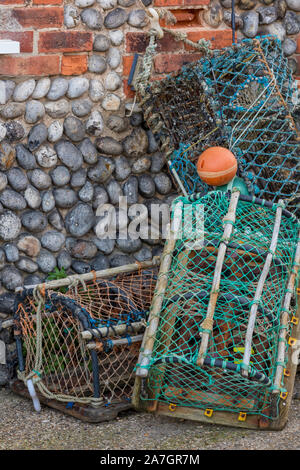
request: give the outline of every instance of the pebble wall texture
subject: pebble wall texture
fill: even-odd
[[[144,124],[142,115],[137,104],[130,115],[134,93],[126,84],[134,54],[143,54],[148,42],[149,22],[140,2],[135,0],[25,0],[0,0],[0,39],[9,38],[21,41],[21,55],[0,56],[0,321],[11,316],[15,289],[20,286],[42,282],[56,268],[64,268],[68,274],[82,273],[150,259],[162,251],[162,242],[158,239],[99,240],[95,235],[96,210],[99,205],[107,203],[117,205],[119,196],[127,196],[128,204],[166,201],[169,205],[177,193],[154,137]],[[297,75],[300,64],[300,11],[300,0],[236,0],[238,37],[253,37],[258,34],[276,34],[280,39],[293,71]],[[187,32],[190,39],[196,41],[203,37],[212,41],[213,47],[231,45],[231,0],[158,0],[153,5],[170,9],[177,20],[174,30]],[[198,58],[199,54],[166,33],[158,46],[154,62],[154,78],[176,70],[184,63]],[[11,332],[0,332],[0,341],[6,342],[8,363],[15,354]],[[9,370],[0,363],[0,385],[4,385],[9,377]],[[149,7],[152,0],[143,0]]]

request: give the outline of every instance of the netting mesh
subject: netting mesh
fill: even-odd
[[[46,397],[68,402],[109,404],[121,401],[130,401],[134,379],[134,369],[156,280],[156,272],[155,268],[129,274],[121,274],[111,279],[100,279],[72,286],[64,293],[46,290],[44,296],[36,296],[36,292],[31,289],[22,293],[18,300],[18,307],[15,317],[15,328],[19,329],[21,334],[24,369],[19,375],[24,381],[32,375],[38,376],[37,385],[39,391]],[[83,338],[83,332],[89,335]]]
[[[154,345],[150,361],[146,366],[141,360],[139,367],[148,369],[147,396],[143,393],[140,399],[184,406],[257,414],[275,417],[280,393],[284,390],[282,378],[275,384],[275,376],[279,366],[285,367],[288,348],[287,339],[290,327],[282,324],[283,302],[288,291],[287,284],[294,266],[299,227],[294,216],[284,210],[282,214],[275,252],[270,247],[274,236],[278,206],[249,196],[239,196],[235,220],[232,233],[229,238],[224,237],[224,228],[230,202],[229,193],[211,192],[201,198],[177,198],[175,207],[181,204],[180,223],[175,246],[166,272],[160,272],[159,279],[167,279],[166,289],[154,295],[152,310],[159,294],[162,303],[161,310],[152,314],[160,321],[153,337]],[[227,247],[221,268],[218,288],[213,287],[218,266],[217,257],[224,240]],[[272,260],[258,301],[255,300],[264,267],[272,254]],[[213,320],[210,331],[205,321],[211,299],[218,293],[214,309]],[[253,304],[258,305],[250,343],[247,338]],[[207,348],[201,362],[198,355],[205,331],[209,336]],[[279,360],[278,347],[279,341],[285,341],[284,364]],[[287,331],[284,340],[279,339],[283,327]],[[164,256],[170,256],[170,245],[166,245]],[[295,303],[293,299],[289,313],[293,314]],[[249,350],[249,359],[247,363],[247,343]]]
[[[160,141],[172,168],[176,171],[187,193],[205,192],[209,189],[200,179],[197,173],[195,164],[200,153],[210,146],[220,145],[231,149],[238,159],[240,176],[244,177],[252,193],[271,201],[289,198],[299,192],[300,177],[299,170],[299,135],[292,116],[297,100],[297,88],[294,82],[286,59],[283,55],[280,40],[272,37],[260,37],[253,39],[246,39],[227,48],[213,51],[201,60],[183,67],[180,72],[165,79],[151,84],[143,101],[143,107],[147,123]],[[299,200],[292,200],[289,209],[296,211]]]

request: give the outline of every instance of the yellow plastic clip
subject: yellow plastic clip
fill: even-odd
[[[207,417],[211,417],[213,414],[213,409],[211,409],[207,408],[204,413],[205,416]]]
[[[290,370],[289,370],[285,368],[283,371],[284,376],[289,377],[290,375]]]
[[[280,398],[284,400],[287,398],[288,394],[288,392],[281,392],[280,394]]]
[[[240,412],[239,415],[238,420],[241,421],[246,421],[247,415],[248,414],[244,412]]]
[[[290,337],[288,341],[288,343],[290,346],[294,346],[296,344],[297,340],[294,338]]]
[[[170,403],[169,406],[169,410],[173,412],[174,412],[177,406],[176,404],[172,403]]]
[[[295,325],[298,325],[299,321],[299,318],[294,316],[291,318],[291,323]]]

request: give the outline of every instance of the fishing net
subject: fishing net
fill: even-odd
[[[290,210],[295,211],[299,205],[299,186],[300,182],[299,161],[299,132],[294,124],[293,114],[297,101],[297,86],[292,77],[287,60],[283,55],[280,41],[276,38],[268,36],[244,40],[240,43],[220,50],[212,50],[199,61],[186,65],[176,74],[150,84],[142,101],[145,118],[149,126],[160,141],[174,175],[187,194],[198,192],[206,193],[210,188],[201,181],[197,173],[195,164],[200,153],[208,147],[220,145],[230,149],[237,157],[239,164],[239,175],[245,179],[251,193],[267,200],[276,201],[289,198],[298,192],[298,199],[294,198],[289,203]]]
[[[254,414],[275,418],[280,397],[285,398],[284,372],[287,367],[287,352],[292,342],[289,338],[292,324],[295,319],[295,300],[293,296],[297,271],[300,260],[299,226],[294,215],[282,208],[281,204],[272,203],[253,197],[213,191],[201,198],[191,197],[180,197],[174,202],[172,215],[173,231],[165,246],[157,286],[150,311],[149,324],[139,359],[137,375],[142,378],[143,388],[139,399],[154,411],[160,403],[169,405],[172,411],[176,406]]]
[[[63,292],[51,290],[42,291],[35,289],[24,290],[18,297],[15,318],[15,331],[19,353],[19,378],[25,382],[32,377],[40,393],[47,398],[65,402],[74,402],[83,404],[106,405],[130,400],[134,378],[134,369],[157,276],[154,268],[133,273],[124,273],[108,279],[95,279],[86,283],[77,281]]]

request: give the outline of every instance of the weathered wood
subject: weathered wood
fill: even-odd
[[[91,343],[87,343],[86,347],[91,350],[95,349],[100,352],[104,350],[102,342],[89,342]],[[120,338],[122,339],[111,340],[112,347],[124,345],[129,345],[129,342],[127,338]],[[141,342],[143,338],[143,335],[139,335],[135,336],[130,336],[130,341],[133,343],[137,342]]]
[[[100,336],[107,337],[126,334],[126,333],[137,332],[141,331],[145,327],[145,323],[143,322],[134,322],[129,325],[124,323],[125,324],[120,324],[116,325],[112,328],[113,327],[109,327],[95,328],[91,330],[93,331],[85,331],[81,332],[82,339],[89,340],[93,338],[93,336],[92,332],[94,332],[96,336],[100,334]]]

